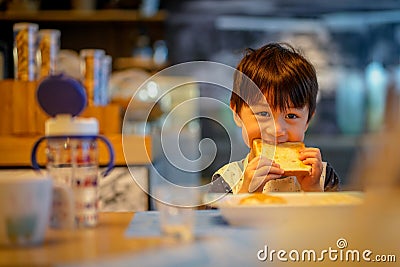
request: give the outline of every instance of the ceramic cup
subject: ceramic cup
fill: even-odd
[[[39,244],[43,242],[46,230],[49,222],[52,200],[52,181],[51,177],[32,174],[26,175],[22,175],[0,174],[0,245],[14,245],[19,246]]]

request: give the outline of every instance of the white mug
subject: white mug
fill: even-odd
[[[52,179],[47,176],[31,174],[24,175],[0,174],[0,245],[33,245],[42,243],[44,239],[45,233],[49,223],[52,202],[53,188]]]

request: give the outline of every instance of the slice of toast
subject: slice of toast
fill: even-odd
[[[305,148],[304,143],[300,142],[289,142],[277,144],[269,144],[264,142],[260,139],[254,139],[253,142],[253,146],[252,150],[254,155],[257,156],[262,155],[268,158],[273,160],[280,165],[280,168],[284,170],[284,176],[300,176],[307,175],[311,173],[311,165],[305,165],[299,158],[299,152]]]

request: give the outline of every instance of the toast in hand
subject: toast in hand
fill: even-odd
[[[311,172],[311,166],[303,163],[299,158],[299,152],[305,148],[304,143],[300,142],[289,142],[277,144],[269,144],[264,142],[260,139],[254,139],[253,142],[253,147],[252,149],[254,156],[262,155],[270,159],[273,159],[276,163],[280,165],[280,168],[284,170],[284,176],[298,176],[309,175]]]

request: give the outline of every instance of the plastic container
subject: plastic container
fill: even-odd
[[[32,151],[32,165],[35,169],[39,169],[36,159],[37,148],[42,141],[47,141],[46,153],[47,159],[46,167],[54,182],[66,185],[70,187],[72,192],[74,207],[75,224],[78,227],[96,226],[98,222],[98,199],[97,195],[99,174],[98,151],[98,140],[103,141],[107,145],[110,155],[110,160],[107,168],[103,175],[107,175],[113,166],[114,157],[113,148],[107,139],[99,134],[99,129],[97,120],[93,118],[80,118],[76,116],[84,109],[86,102],[86,97],[85,92],[81,84],[77,81],[63,75],[50,76],[42,81],[39,85],[37,93],[38,102],[46,113],[53,117],[46,121],[45,130],[45,136],[41,137],[35,144]],[[51,226],[57,227],[62,224],[63,217],[61,212],[64,208],[62,203],[52,203],[60,208],[54,210],[52,219],[53,225]],[[60,202],[60,198],[55,200]]]
[[[59,52],[60,48],[60,37],[61,33],[59,30],[51,29],[44,29],[39,31],[39,38],[37,54],[39,73],[39,78],[42,78],[52,74],[56,74],[56,65]]]
[[[36,80],[36,54],[38,30],[39,27],[38,24],[21,22],[22,23],[16,23],[13,25],[14,39],[13,51],[14,61],[14,77],[16,80],[27,81],[32,81]]]
[[[101,70],[101,74],[100,83],[101,81],[99,96],[99,103],[97,104],[104,106],[108,104],[109,102],[109,83],[110,77],[112,70],[112,57],[109,55],[105,55],[102,59]]]
[[[101,80],[102,73],[102,60],[105,55],[105,51],[100,49],[84,49],[80,51],[81,63],[80,69],[82,77],[82,82],[85,88],[87,97],[87,104],[90,106],[101,105],[101,101],[102,79]]]

